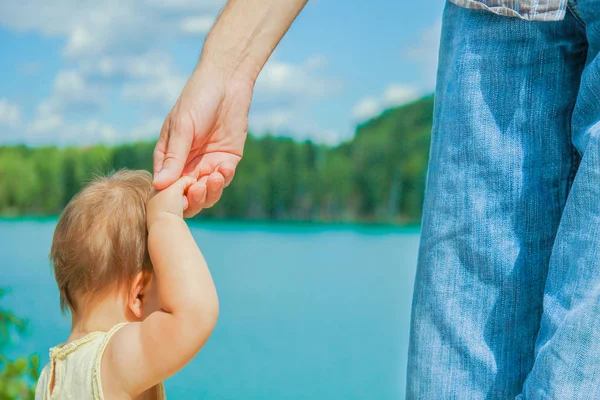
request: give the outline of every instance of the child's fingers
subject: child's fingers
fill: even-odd
[[[186,191],[196,182],[196,178],[188,176],[184,176],[177,181],[173,185],[177,195],[181,198],[182,206],[182,211],[185,211],[189,207],[189,203],[186,195]]]
[[[196,181],[197,180],[193,177],[189,176],[184,176],[177,180],[171,187],[171,189],[183,195],[183,194],[187,189],[189,186],[193,185]]]

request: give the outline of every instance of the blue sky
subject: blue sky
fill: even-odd
[[[56,0],[0,0],[0,144],[25,143],[29,145],[111,143],[136,140],[151,140],[157,137],[162,123],[197,61],[205,35],[225,1],[221,0],[110,0],[106,1]],[[433,91],[443,0],[403,1],[311,0],[282,41],[257,81],[250,118],[250,131],[259,134],[267,132],[334,144],[351,136],[357,123],[376,115],[384,108],[401,104]]]

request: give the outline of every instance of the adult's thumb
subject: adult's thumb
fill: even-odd
[[[191,146],[193,132],[176,132],[172,130],[169,135],[169,139],[167,144],[161,170],[154,176],[154,186],[158,189],[163,189],[174,183],[181,175],[188,157]]]

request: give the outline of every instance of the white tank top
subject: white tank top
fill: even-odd
[[[102,393],[101,373],[101,362],[103,354],[110,339],[125,323],[116,325],[107,332],[92,332],[81,338],[67,344],[58,346],[50,349],[50,362],[43,370],[38,381],[36,389],[35,400],[106,400]],[[158,400],[166,400],[162,383],[153,388],[156,396],[150,396]],[[54,388],[50,391],[50,385],[54,374]]]

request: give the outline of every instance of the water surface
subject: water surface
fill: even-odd
[[[413,228],[370,228],[357,226],[265,225],[193,222],[189,225],[210,266],[220,296],[220,318],[214,333],[205,347],[189,365],[166,383],[168,400],[199,399],[289,400],[302,399],[403,399],[404,393],[410,307],[418,242],[418,231]],[[29,335],[17,343],[15,351],[19,353],[39,353],[45,364],[49,348],[66,340],[70,326],[70,318],[60,315],[58,295],[47,258],[56,220],[0,220],[0,287],[9,287],[12,292],[3,299],[1,305],[30,320]]]

